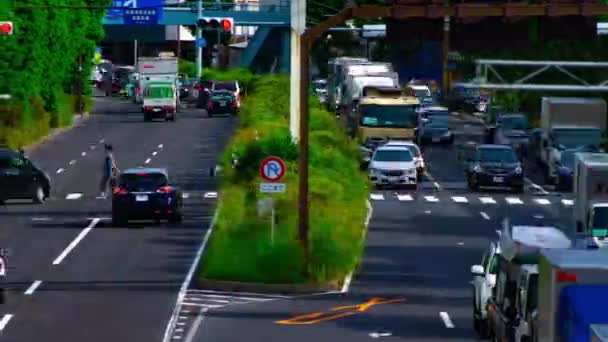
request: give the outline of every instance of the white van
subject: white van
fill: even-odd
[[[176,86],[171,82],[151,81],[153,82],[147,82],[143,91],[143,101],[142,110],[144,114],[144,121],[150,121],[156,118],[164,119],[167,121],[175,121],[178,102]]]

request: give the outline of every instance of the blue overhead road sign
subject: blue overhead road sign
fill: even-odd
[[[155,8],[149,8],[141,9],[138,8],[134,9],[124,9],[124,25],[130,26],[133,25],[159,25],[158,14],[158,10]]]
[[[103,24],[110,25],[157,25],[163,21],[163,5],[165,4],[165,0],[112,0],[111,7],[113,8],[108,9],[106,16],[103,21]],[[147,10],[154,10],[156,13],[127,13],[127,11],[132,9]]]
[[[203,48],[207,47],[207,43],[205,39],[202,37],[196,39],[196,46],[199,48]]]

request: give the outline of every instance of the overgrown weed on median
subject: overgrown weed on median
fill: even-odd
[[[208,79],[232,78],[245,79],[239,83],[247,84],[249,95],[243,100],[239,128],[231,143],[222,155],[223,172],[221,176],[220,197],[216,225],[200,269],[200,276],[207,279],[268,283],[320,283],[341,279],[356,267],[362,255],[364,222],[367,213],[366,204],[369,189],[366,177],[359,169],[356,146],[350,142],[332,114],[323,110],[311,98],[310,145],[310,257],[309,279],[303,279],[303,253],[297,237],[297,165],[298,151],[289,134],[289,79],[284,76],[255,76],[241,71],[229,76],[216,72]],[[277,218],[273,245],[271,243],[270,219],[257,216],[257,201],[265,196],[258,192],[260,182],[259,165],[263,158],[271,155],[278,156],[287,162],[287,174],[282,182],[287,183],[287,193],[275,195]],[[238,157],[236,169],[231,167],[233,154]]]

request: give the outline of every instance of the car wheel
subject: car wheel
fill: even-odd
[[[144,121],[147,122],[151,121],[151,118],[149,114],[145,113],[144,116]]]
[[[34,203],[40,204],[44,203],[45,197],[44,189],[43,188],[40,184],[36,183],[33,188],[32,199]]]

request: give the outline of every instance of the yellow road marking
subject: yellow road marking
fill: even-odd
[[[406,299],[384,299],[375,297],[365,303],[334,307],[325,312],[318,312],[300,315],[284,320],[275,321],[276,324],[291,325],[309,325],[334,320],[345,317],[368,311],[373,306],[377,305],[401,302]],[[344,312],[334,313],[331,312],[343,311]]]

